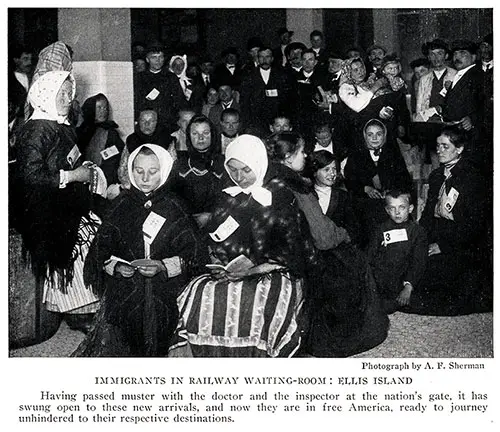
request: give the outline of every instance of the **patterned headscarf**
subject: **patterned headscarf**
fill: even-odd
[[[352,64],[355,62],[360,62],[365,72],[365,78],[366,76],[366,66],[361,58],[357,57],[358,58],[351,58],[343,61],[341,69],[341,73],[339,81],[339,85],[346,83],[355,86],[364,86],[364,83],[356,83],[352,76]]]
[[[41,76],[50,71],[65,71],[72,72],[73,66],[71,56],[67,47],[63,42],[58,41],[46,47],[40,52],[37,65],[33,77],[32,82],[34,82]]]
[[[262,187],[264,179],[268,166],[268,158],[266,148],[262,140],[252,135],[245,134],[238,137],[229,144],[225,153],[225,166],[226,170],[232,179],[227,163],[233,158],[247,165],[254,173],[256,177],[256,182],[244,190],[238,185],[222,190],[233,197],[241,193],[250,194],[258,202],[264,206],[269,206],[272,202],[272,195],[270,191]]]
[[[164,185],[168,178],[172,169],[173,164],[173,160],[170,154],[167,150],[160,146],[155,144],[143,144],[131,153],[128,162],[128,172],[131,183],[136,189],[139,189],[135,181],[133,174],[133,164],[136,158],[139,153],[144,147],[150,149],[156,155],[158,159],[160,164],[160,168],[161,178],[160,183],[155,190],[159,188]]]
[[[31,119],[41,119],[55,121],[61,124],[69,124],[67,117],[59,115],[57,111],[56,100],[57,95],[63,83],[68,79],[72,85],[72,98],[75,98],[76,89],[75,80],[69,71],[50,71],[38,78],[31,87],[28,94],[28,101],[34,109]]]

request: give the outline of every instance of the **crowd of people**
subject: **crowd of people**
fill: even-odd
[[[72,68],[72,48],[58,41],[41,51],[32,74],[32,54],[26,47],[10,50],[14,65],[9,77],[9,221],[21,236],[35,278],[43,287],[46,310],[63,314],[70,327],[87,335],[73,356],[117,356],[276,357],[291,356],[348,357],[383,343],[389,331],[389,315],[397,311],[427,315],[455,315],[492,311],[493,41],[491,33],[478,44],[463,39],[449,43],[439,38],[422,44],[422,57],[411,62],[412,73],[404,73],[400,57],[375,44],[364,52],[355,46],[344,54],[332,51],[319,30],[310,33],[311,47],[292,41],[293,32],[283,27],[278,32],[282,45],[273,49],[254,36],[247,41],[247,61],[241,61],[237,48],[227,47],[217,64],[208,54],[187,57],[185,53],[170,53],[158,43],[133,45],[135,131],[123,140],[106,95],[99,93],[78,104]],[[423,155],[420,164],[432,167],[425,204],[418,213],[416,185],[404,153],[413,148]]]

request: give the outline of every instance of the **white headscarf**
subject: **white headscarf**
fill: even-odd
[[[191,80],[186,76],[187,64],[187,55],[179,56],[181,55],[175,55],[171,57],[169,64],[169,70],[176,75],[179,79],[182,89],[186,96],[186,92],[187,86],[191,85]],[[180,75],[178,75],[173,71],[172,67],[173,63],[176,59],[181,59],[184,63],[184,67]]]
[[[251,135],[244,134],[238,137],[229,144],[225,153],[225,161],[224,165],[227,172],[231,176],[227,164],[230,159],[235,159],[249,167],[254,173],[256,177],[256,182],[249,187],[243,190],[239,185],[222,190],[232,196],[235,196],[241,193],[250,194],[258,202],[264,206],[269,206],[272,202],[272,195],[270,191],[262,187],[264,178],[268,167],[268,158],[266,148],[261,139]]]
[[[37,79],[32,85],[28,94],[28,100],[34,109],[31,119],[39,119],[56,121],[60,124],[70,124],[66,116],[62,116],[58,114],[56,104],[56,97],[62,85],[68,78],[72,84],[72,98],[75,98],[76,89],[75,80],[69,71],[49,71]]]
[[[131,183],[135,188],[139,189],[135,181],[133,174],[133,163],[135,159],[141,150],[141,149],[145,147],[150,149],[157,157],[159,161],[160,165],[160,170],[161,178],[160,183],[155,190],[159,188],[164,185],[167,180],[172,168],[173,164],[173,160],[169,152],[161,146],[153,144],[143,144],[131,153],[128,160],[128,172]]]

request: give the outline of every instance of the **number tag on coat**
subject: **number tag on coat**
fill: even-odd
[[[394,243],[406,241],[408,241],[407,230],[403,228],[404,229],[396,229],[388,231],[383,232],[384,241],[383,239],[383,245],[386,246],[389,244]]]
[[[217,229],[217,230],[209,234],[212,239],[217,242],[221,242],[225,240],[238,229],[239,225],[237,221],[231,216],[229,216]]]
[[[154,212],[151,212],[144,222],[143,225],[143,233],[145,242],[151,245],[164,224],[166,220],[165,218],[159,215]]]
[[[459,192],[454,188],[452,187],[447,195],[447,197],[444,204],[445,209],[450,213],[453,209],[456,203],[459,196]]]
[[[276,89],[270,89],[266,90],[266,97],[278,97],[278,90]]]
[[[118,154],[119,152],[116,146],[114,144],[113,146],[105,149],[100,152],[103,159],[106,160]]]
[[[156,99],[160,93],[156,88],[153,88],[150,93],[146,96],[146,100],[147,99],[152,101]]]
[[[74,145],[70,152],[68,154],[66,159],[72,168],[81,155],[81,154],[77,145]]]

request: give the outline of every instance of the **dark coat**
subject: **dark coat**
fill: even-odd
[[[221,85],[227,84],[231,86],[233,90],[239,90],[243,79],[244,74],[243,70],[239,64],[235,65],[235,70],[233,74],[229,71],[225,64],[219,64],[214,68],[213,78],[213,82],[212,87],[217,88]]]
[[[260,69],[256,69],[249,74],[242,84],[240,101],[242,112],[242,120],[246,127],[251,128],[255,128],[266,133],[269,129],[269,125],[278,114],[283,114],[294,118],[293,89],[293,83],[287,74],[280,69],[272,67],[267,85],[265,83],[260,73]],[[273,90],[277,92],[277,96],[266,96],[266,90],[270,95]]]
[[[156,74],[148,70],[138,74],[135,86],[135,117],[137,118],[140,111],[147,109],[151,109],[157,111],[158,117],[158,123],[167,129],[172,131],[176,128],[176,124],[179,110],[188,107],[188,105],[178,79],[173,73],[163,70]],[[154,100],[150,100],[145,97],[154,89],[159,90],[159,94]]]

